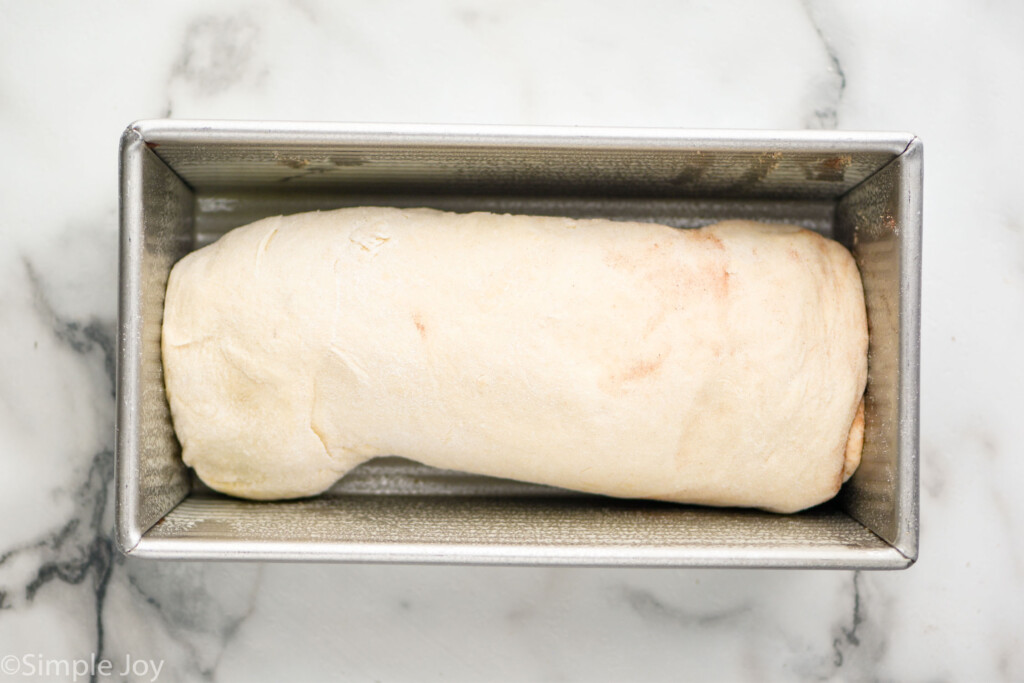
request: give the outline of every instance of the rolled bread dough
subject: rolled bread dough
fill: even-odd
[[[797,227],[731,221],[691,231],[653,224],[479,213],[455,214],[428,209],[354,208],[269,218],[234,230],[175,264],[167,288],[162,344],[167,395],[184,460],[214,490],[257,500],[315,495],[373,455],[402,455],[430,465],[610,495],[714,505],[754,506],[781,512],[800,510],[833,497],[860,460],[868,337],[861,281],[854,260],[842,245]]]

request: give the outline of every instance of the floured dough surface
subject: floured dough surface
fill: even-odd
[[[401,455],[430,465],[623,497],[796,511],[831,498],[860,461],[867,360],[867,325],[860,277],[851,255],[839,244],[797,227],[731,221],[692,231],[651,224],[487,214],[455,214],[427,209],[356,208],[265,219],[235,230],[175,264],[167,289],[162,343],[167,394],[184,459],[211,488],[256,500],[319,494],[356,465],[376,455]]]

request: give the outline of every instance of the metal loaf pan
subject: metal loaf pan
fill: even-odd
[[[654,566],[904,568],[916,560],[918,531],[918,382],[922,145],[913,135],[900,133],[764,132],[443,126],[403,126],[159,120],[135,123],[121,140],[121,226],[117,443],[117,539],[125,554],[156,558]],[[731,217],[790,222],[833,236],[853,250],[862,271],[871,330],[863,464],[835,501],[796,515],[618,500],[437,470],[392,457],[364,464],[322,497],[294,502],[253,503],[220,496],[202,487],[182,463],[165,398],[159,345],[164,289],[174,261],[230,229],[267,215],[368,204],[646,220],[688,229]]]

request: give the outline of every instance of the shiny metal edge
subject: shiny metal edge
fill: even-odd
[[[118,344],[116,372],[115,433],[115,540],[122,552],[128,553],[138,546],[144,530],[139,526],[139,470],[137,460],[139,437],[139,425],[134,411],[139,402],[141,363],[141,342],[139,330],[133,323],[141,316],[141,265],[143,213],[141,190],[142,162],[145,142],[139,131],[129,127],[120,138],[119,163],[120,200],[119,209],[119,261]]]
[[[899,467],[899,528],[893,545],[913,563],[917,560],[919,549],[919,488],[920,453],[919,440],[921,290],[923,209],[923,142],[915,137],[901,156],[902,161],[900,210],[902,215],[902,235],[904,247],[900,256],[901,276],[900,310],[901,326],[899,340],[900,353],[899,414],[901,461]]]
[[[696,551],[674,552],[670,549],[596,546],[553,547],[526,547],[519,545],[360,544],[323,542],[312,543],[292,542],[158,539],[143,538],[130,553],[133,558],[235,561],[327,562],[427,564],[665,568],[746,568],[868,570],[895,570],[907,568],[913,562],[893,547],[873,549],[793,550],[715,548]]]
[[[843,196],[837,204],[837,232],[857,256],[865,286],[869,315],[880,316],[877,328],[872,325],[872,354],[879,354],[869,366],[868,402],[882,411],[874,424],[869,416],[865,438],[865,453],[860,468],[840,493],[839,502],[850,515],[902,553],[911,565],[917,559],[919,527],[919,373],[923,144],[915,136],[901,155]],[[891,257],[874,250],[868,256],[868,245],[884,245],[888,240],[897,247]],[[879,288],[877,278],[892,274],[891,293]]]
[[[548,126],[480,125],[458,124],[401,124],[152,119],[133,122],[129,127],[154,145],[183,143],[222,144],[269,143],[292,144],[300,143],[321,144],[379,143],[400,139],[406,144],[481,147],[515,145],[521,147],[572,147],[582,142],[599,149],[629,148],[634,150],[657,149],[692,149],[762,151],[830,151],[838,145],[851,152],[881,152],[900,155],[915,137],[912,133],[820,130],[743,130]]]
[[[158,355],[160,315],[146,309],[153,296],[153,274],[157,273],[161,282],[166,282],[166,274],[178,253],[170,251],[155,238],[167,237],[158,228],[163,222],[179,223],[183,207],[191,207],[191,190],[147,147],[147,141],[136,131],[128,129],[120,140],[119,273],[118,331],[115,394],[115,541],[125,553],[137,545],[144,532],[187,496],[190,488],[188,476],[172,443],[159,437],[154,444],[154,404],[158,414],[167,414],[162,391],[162,375],[157,378],[159,395],[155,397],[146,370],[147,353],[152,356],[155,343]],[[170,434],[169,415],[162,424],[165,434]],[[192,231],[190,219],[180,224],[184,230]],[[162,288],[158,297],[162,308]]]

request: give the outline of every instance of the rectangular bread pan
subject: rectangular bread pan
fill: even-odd
[[[752,132],[645,129],[553,128],[153,120],[132,124],[121,137],[121,212],[116,467],[116,528],[119,547],[129,555],[153,558],[637,566],[785,567],[875,569],[908,567],[918,556],[918,414],[922,145],[912,134],[821,131]],[[870,329],[865,446],[862,465],[834,501],[796,515],[618,500],[428,468],[399,458],[382,458],[363,465],[319,498],[288,502],[249,502],[218,495],[203,487],[182,462],[164,391],[160,350],[163,297],[170,268],[179,258],[231,229],[265,216],[356,205],[380,205],[655,221],[684,229],[732,218],[794,223],[837,239],[853,251],[863,275]]]

